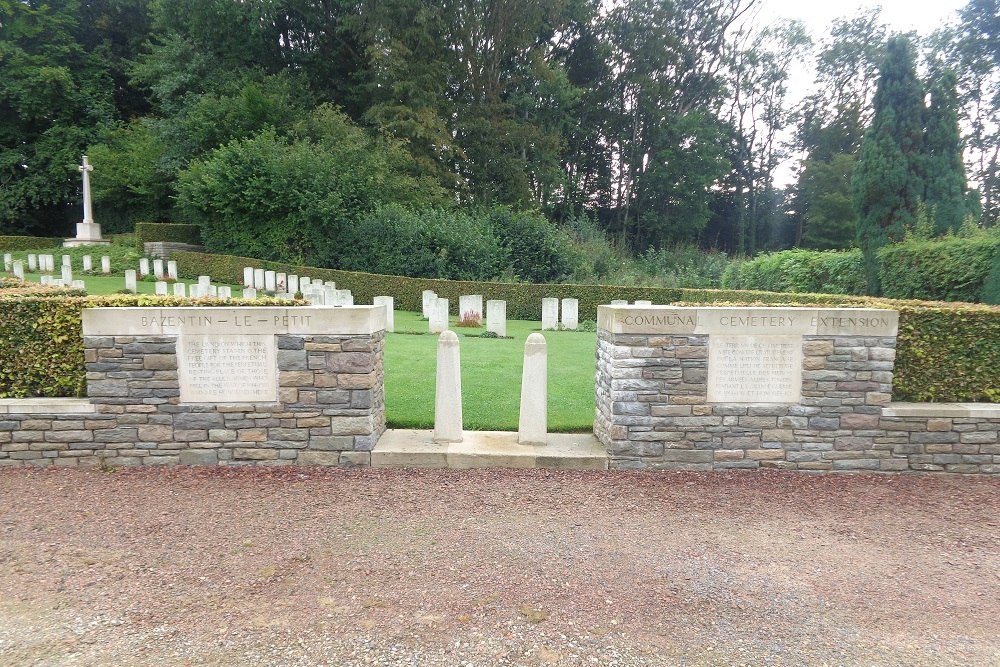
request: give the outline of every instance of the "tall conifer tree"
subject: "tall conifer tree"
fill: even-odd
[[[931,102],[927,114],[925,141],[924,181],[925,185],[924,195],[926,203],[934,210],[935,233],[941,234],[950,230],[957,231],[968,211],[966,195],[967,185],[965,169],[962,157],[962,143],[957,114],[958,103],[956,78],[953,72],[947,70],[931,87]]]
[[[863,143],[852,181],[853,201],[858,218],[857,240],[864,253],[866,277],[870,294],[878,294],[878,279],[877,252],[880,247],[903,237],[904,227],[914,224],[918,205],[924,194],[922,171],[922,154],[924,131],[924,109],[922,88],[916,76],[914,51],[906,37],[898,36],[889,40],[874,99],[874,116]]]

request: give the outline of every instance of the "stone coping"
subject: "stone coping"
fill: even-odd
[[[889,417],[944,418],[1000,418],[1000,404],[984,403],[891,403],[883,408],[882,416]]]
[[[220,307],[196,307],[181,307],[93,308],[83,310],[83,336],[152,336],[192,334],[256,335],[304,334],[319,335],[368,335],[386,329],[386,312],[383,306],[306,306],[292,307],[274,306]]]
[[[90,403],[89,399],[85,398],[9,398],[0,400],[0,414],[89,414],[96,413],[96,406]]]
[[[817,335],[856,336],[896,336],[898,329],[898,312],[892,310],[856,308],[742,307],[617,306],[599,305],[598,310],[598,328],[614,334],[676,334]]]

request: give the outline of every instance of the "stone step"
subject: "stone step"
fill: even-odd
[[[462,443],[434,443],[432,430],[417,430],[394,429],[384,433],[371,453],[371,466],[376,467],[416,467],[461,469],[478,468],[540,468],[586,470],[604,470],[608,468],[608,459],[605,449],[593,434],[571,434],[551,433],[547,435],[547,443],[542,446],[530,446],[517,444],[517,432],[485,431],[464,431]]]

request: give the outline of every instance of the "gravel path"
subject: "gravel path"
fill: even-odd
[[[200,665],[349,666],[362,665],[601,665],[1000,665],[1000,479],[926,476],[814,476],[792,473],[568,473],[552,471],[440,471],[183,468],[113,471],[7,469],[0,473],[0,665],[112,665],[120,667]]]

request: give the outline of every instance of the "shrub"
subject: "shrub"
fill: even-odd
[[[201,245],[201,230],[197,225],[189,224],[165,223],[156,223],[142,222],[135,225],[136,242],[140,251],[147,242],[174,242],[195,245]]]
[[[510,273],[519,280],[536,283],[559,282],[571,274],[576,264],[575,252],[567,234],[556,227],[539,213],[515,212],[508,207],[496,207],[485,213],[490,229],[506,252],[510,266]]]
[[[760,255],[753,259],[731,264],[726,270],[722,278],[723,289],[761,290],[777,292],[846,294],[853,295],[863,295],[865,288],[862,256],[860,250],[836,251],[817,251],[795,249]]]
[[[883,296],[893,298],[975,302],[980,299],[1000,242],[1000,236],[982,233],[968,238],[950,237],[932,240],[915,238],[882,248],[879,252],[879,273]]]
[[[1000,304],[1000,252],[994,253],[990,270],[984,282],[980,298],[981,303],[994,304]]]
[[[63,238],[47,237],[23,236],[0,236],[0,250],[6,251],[29,250],[33,250],[39,248],[48,248],[61,245]]]

